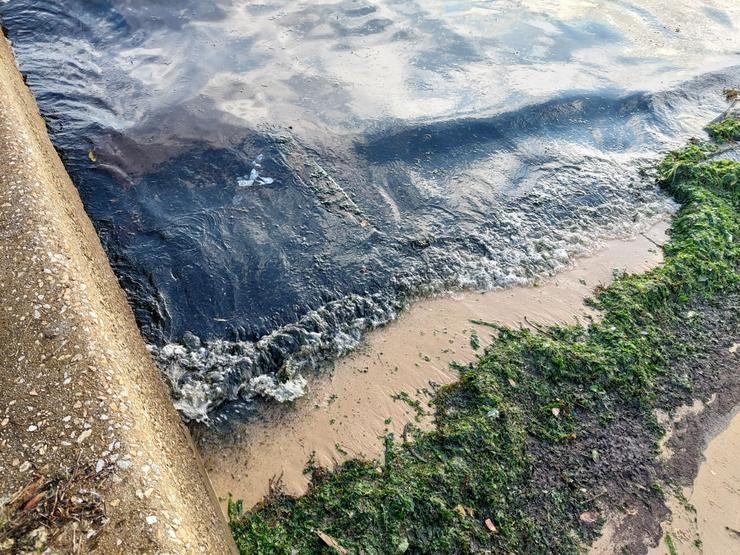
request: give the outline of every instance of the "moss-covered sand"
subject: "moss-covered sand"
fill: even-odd
[[[620,276],[610,287],[597,291],[593,301],[603,312],[603,319],[587,326],[553,327],[536,331],[497,328],[499,336],[474,365],[460,369],[461,381],[440,389],[433,401],[436,426],[432,432],[410,430],[406,438],[385,437],[385,461],[351,461],[332,471],[309,467],[314,483],[308,495],[295,499],[277,493],[254,510],[243,514],[239,502],[230,505],[231,528],[242,553],[464,553],[473,552],[574,553],[597,537],[605,506],[624,509],[631,498],[647,506],[664,493],[657,473],[657,439],[661,432],[653,417],[655,407],[671,408],[691,397],[696,376],[679,363],[702,349],[701,309],[737,296],[740,285],[739,163],[711,159],[720,142],[737,139],[740,122],[730,119],[709,129],[715,143],[695,143],[668,156],[658,168],[658,181],[682,205],[672,225],[671,239],[664,247],[665,265],[645,274]]]

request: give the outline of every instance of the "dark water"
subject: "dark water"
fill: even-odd
[[[463,287],[486,289],[520,283],[558,270],[608,237],[633,233],[653,222],[672,208],[644,173],[666,149],[695,134],[724,108],[722,88],[740,83],[740,2],[634,2],[516,1],[348,0],[329,2],[194,0],[9,0],[0,9],[20,63],[134,308],[143,332],[172,387],[176,405],[187,419],[207,419],[228,402],[263,395],[285,400],[301,394],[307,371],[357,345],[364,332],[389,320],[413,297]]]

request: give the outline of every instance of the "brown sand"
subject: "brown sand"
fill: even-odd
[[[661,262],[662,252],[654,245],[665,240],[666,223],[660,223],[644,236],[629,240],[609,241],[605,248],[590,258],[577,261],[575,267],[535,287],[521,287],[479,294],[469,293],[417,302],[395,322],[372,333],[361,351],[338,361],[332,374],[313,379],[308,394],[291,405],[264,404],[258,418],[241,428],[230,443],[207,442],[203,447],[205,463],[215,489],[222,501],[230,494],[250,508],[267,493],[270,479],[281,474],[285,489],[292,494],[304,493],[308,483],[302,471],[312,452],[318,465],[330,466],[352,457],[380,457],[383,443],[378,439],[387,430],[399,435],[407,423],[415,421],[415,411],[402,401],[394,401],[391,396],[404,391],[427,407],[431,383],[446,384],[456,380],[456,373],[448,367],[451,362],[467,363],[477,356],[469,342],[474,329],[482,346],[491,338],[491,328],[472,324],[470,320],[481,320],[513,325],[526,324],[524,319],[544,324],[573,321],[595,315],[581,303],[597,285],[610,282],[614,268],[635,272],[645,271]],[[429,425],[429,416],[420,423]]]
[[[55,540],[59,552],[89,553],[97,534],[99,553],[229,553],[234,546],[191,441],[146,350],[129,307],[75,189],[50,142],[31,93],[23,83],[6,40],[0,36],[0,346],[0,510],[16,491],[40,477],[70,476],[70,510],[74,510],[74,494],[105,510],[106,521],[63,517],[64,533]],[[53,531],[52,520],[33,520],[40,513],[22,504],[11,513],[10,525],[32,519],[40,553]],[[14,552],[19,548],[12,537],[2,539],[1,552]],[[59,505],[50,497],[35,498],[41,507],[56,511]]]
[[[710,441],[704,453],[704,461],[700,466],[698,474],[691,487],[683,488],[683,495],[696,512],[691,512],[674,496],[669,497],[668,506],[672,513],[671,520],[663,524],[663,531],[669,533],[679,554],[727,555],[740,553],[740,414],[735,414],[726,429]],[[659,546],[650,550],[648,555],[663,555],[669,552],[665,542],[661,541]],[[700,546],[694,543],[697,538],[701,540]],[[702,410],[696,406],[693,410]]]

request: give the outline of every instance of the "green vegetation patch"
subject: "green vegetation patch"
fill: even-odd
[[[668,156],[658,169],[658,181],[681,205],[673,223],[670,240],[664,247],[665,265],[644,274],[620,276],[611,286],[596,291],[593,304],[603,311],[603,319],[588,326],[549,327],[534,331],[497,327],[498,337],[471,366],[460,367],[460,382],[439,389],[433,401],[436,427],[430,432],[414,431],[402,439],[386,436],[384,461],[350,460],[332,471],[309,466],[313,481],[309,494],[296,499],[277,492],[252,511],[244,513],[240,502],[230,503],[230,525],[241,553],[363,553],[367,554],[500,552],[505,553],[575,553],[594,538],[603,519],[596,503],[602,493],[588,489],[576,475],[546,472],[557,455],[598,464],[601,448],[586,445],[583,437],[622,418],[627,407],[648,428],[658,433],[651,416],[659,385],[690,390],[692,380],[671,373],[670,359],[690,347],[676,339],[675,330],[687,321],[688,302],[737,292],[740,285],[740,233],[738,185],[740,164],[710,159],[718,147],[708,144],[693,144]],[[713,128],[715,142],[734,138],[740,123],[733,119]]]
[[[707,129],[711,137],[718,142],[727,142],[740,140],[740,120],[728,119],[721,122],[709,125]]]

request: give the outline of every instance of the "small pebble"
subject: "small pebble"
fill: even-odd
[[[116,463],[118,467],[122,470],[126,470],[130,468],[132,464],[130,460],[125,459],[121,459],[116,462]]]
[[[91,429],[87,429],[80,433],[80,434],[77,438],[77,443],[81,443],[86,439],[92,434],[92,430]]]

